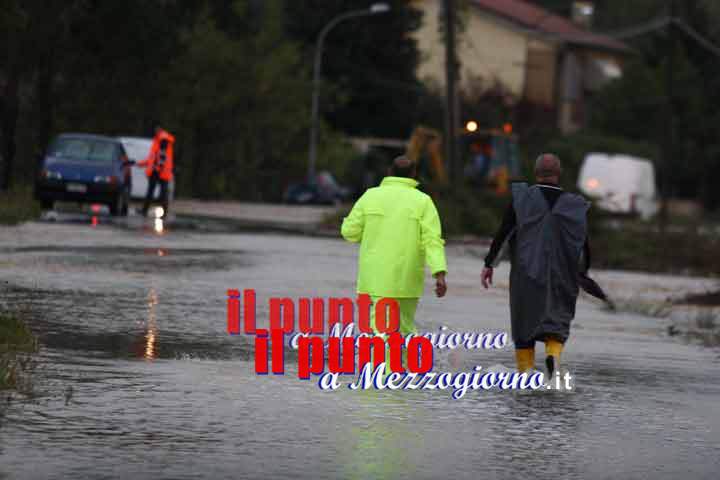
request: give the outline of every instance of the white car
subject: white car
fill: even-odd
[[[137,162],[144,160],[149,154],[152,143],[152,138],[134,137],[117,137],[122,144],[127,154],[129,160]],[[132,181],[131,179],[131,191],[130,195],[131,199],[136,199],[141,200],[145,198],[148,186],[148,180],[145,172],[145,168],[134,164],[131,168]],[[174,197],[174,179],[169,182],[168,191],[169,201],[172,201]],[[159,201],[160,195],[160,188],[157,186],[154,193],[154,198]]]
[[[615,213],[638,214],[644,219],[652,218],[659,211],[659,205],[656,193],[655,174],[653,165],[649,160],[622,154],[611,155],[604,153],[588,153],[585,158],[581,168],[578,180],[578,186],[583,193],[597,201],[597,206],[604,210]]]

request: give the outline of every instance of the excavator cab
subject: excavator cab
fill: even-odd
[[[466,181],[483,189],[489,186],[499,195],[505,195],[509,190],[509,182],[520,177],[520,165],[518,157],[517,139],[506,126],[502,129],[477,130],[473,132],[465,132],[460,138],[460,152],[463,169],[463,175]],[[439,131],[428,127],[418,126],[414,130],[407,144],[406,156],[417,163],[420,177],[429,179],[440,185],[448,185],[448,177],[443,154],[443,137]]]
[[[465,179],[479,188],[491,186],[497,195],[504,195],[508,193],[510,180],[520,177],[520,165],[518,155],[517,140],[513,135],[494,130],[467,132],[462,138],[462,145],[464,172]]]
[[[444,141],[441,131],[425,126],[417,126],[408,140],[369,138],[352,138],[353,145],[363,154],[363,166],[353,170],[366,173],[362,179],[358,179],[356,188],[358,196],[368,188],[377,184],[378,177],[382,178],[386,171],[388,161],[397,155],[404,154],[417,165],[419,179],[424,188],[447,187],[449,183],[448,172],[444,157]],[[459,143],[459,151],[462,168],[462,174],[466,182],[474,185],[479,189],[493,188],[497,195],[508,194],[510,181],[521,177],[518,155],[517,137],[512,134],[512,127],[507,123],[500,129],[477,130],[473,132],[466,132],[461,135]]]

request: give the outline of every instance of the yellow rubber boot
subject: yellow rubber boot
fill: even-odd
[[[547,356],[552,356],[556,358],[558,362],[563,349],[563,343],[557,340],[552,338],[548,338],[545,342],[545,352]]]
[[[534,348],[516,348],[515,352],[516,358],[516,362],[518,371],[522,373],[534,368],[535,366],[535,352]]]
[[[545,341],[546,365],[548,371],[548,375],[552,375],[559,366],[561,353],[563,349],[563,343],[553,338],[547,338]]]

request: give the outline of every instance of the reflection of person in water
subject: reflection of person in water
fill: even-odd
[[[151,287],[148,297],[148,316],[146,328],[143,331],[142,336],[138,336],[133,342],[133,350],[137,357],[152,360],[157,358],[157,348],[156,344],[158,331],[157,326],[157,316],[155,311],[158,303],[158,297],[155,289]]]
[[[358,416],[347,434],[343,430],[344,438],[350,438],[353,444],[348,446],[351,456],[342,456],[348,460],[345,464],[346,471],[340,477],[355,479],[384,478],[420,478],[422,472],[413,466],[417,463],[409,456],[409,452],[422,450],[425,442],[418,430],[412,427],[414,418],[422,418],[422,412],[418,412],[418,404],[408,402],[404,392],[386,393],[363,391],[352,395],[359,400],[353,411]],[[383,411],[407,412],[397,417],[377,416],[378,403],[383,405]]]
[[[586,468],[584,464],[578,461],[578,436],[582,433],[583,419],[592,415],[592,409],[584,399],[555,391],[539,392],[519,392],[510,398],[503,398],[502,405],[503,414],[494,414],[484,422],[488,428],[483,437],[487,439],[485,454],[485,460],[488,465],[497,465],[506,470],[499,477],[540,478],[582,478],[581,469]],[[486,412],[499,410],[486,407]]]

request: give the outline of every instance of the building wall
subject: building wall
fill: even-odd
[[[507,23],[470,7],[464,14],[466,26],[459,38],[458,55],[461,65],[461,85],[466,86],[473,78],[481,77],[491,84],[494,79],[499,80],[514,96],[521,97],[525,90],[525,67],[527,59],[527,39],[525,34],[513,28]],[[421,54],[421,64],[418,71],[419,77],[439,86],[444,86],[445,70],[445,48],[439,28],[442,11],[442,0],[414,0],[415,7],[424,12],[422,27],[415,34]]]
[[[556,40],[531,34],[511,22],[471,6],[463,13],[466,27],[460,35],[458,51],[461,68],[461,86],[466,88],[476,78],[480,76],[488,87],[496,79],[518,99],[523,98],[535,104],[557,109],[558,125],[563,132],[570,133],[582,127],[588,118],[587,95],[605,81],[585,66],[592,59],[610,62],[622,69],[622,56],[590,48],[562,47]],[[432,85],[443,87],[445,78],[445,47],[439,27],[443,0],[409,0],[424,13],[422,27],[414,34],[422,57],[418,71],[418,77]]]
[[[557,47],[550,43],[533,39],[528,41],[527,62],[525,72],[525,88],[524,97],[529,101],[536,104],[551,107],[555,105],[556,97],[556,74],[558,59]]]
[[[598,60],[607,62],[615,66],[620,73],[622,69],[622,58],[615,54],[590,49],[578,48],[569,48],[564,51],[560,63],[558,96],[557,101],[559,111],[558,126],[563,133],[572,133],[583,127],[590,118],[590,109],[593,92],[598,90],[612,79],[596,69],[592,68],[591,62]]]

